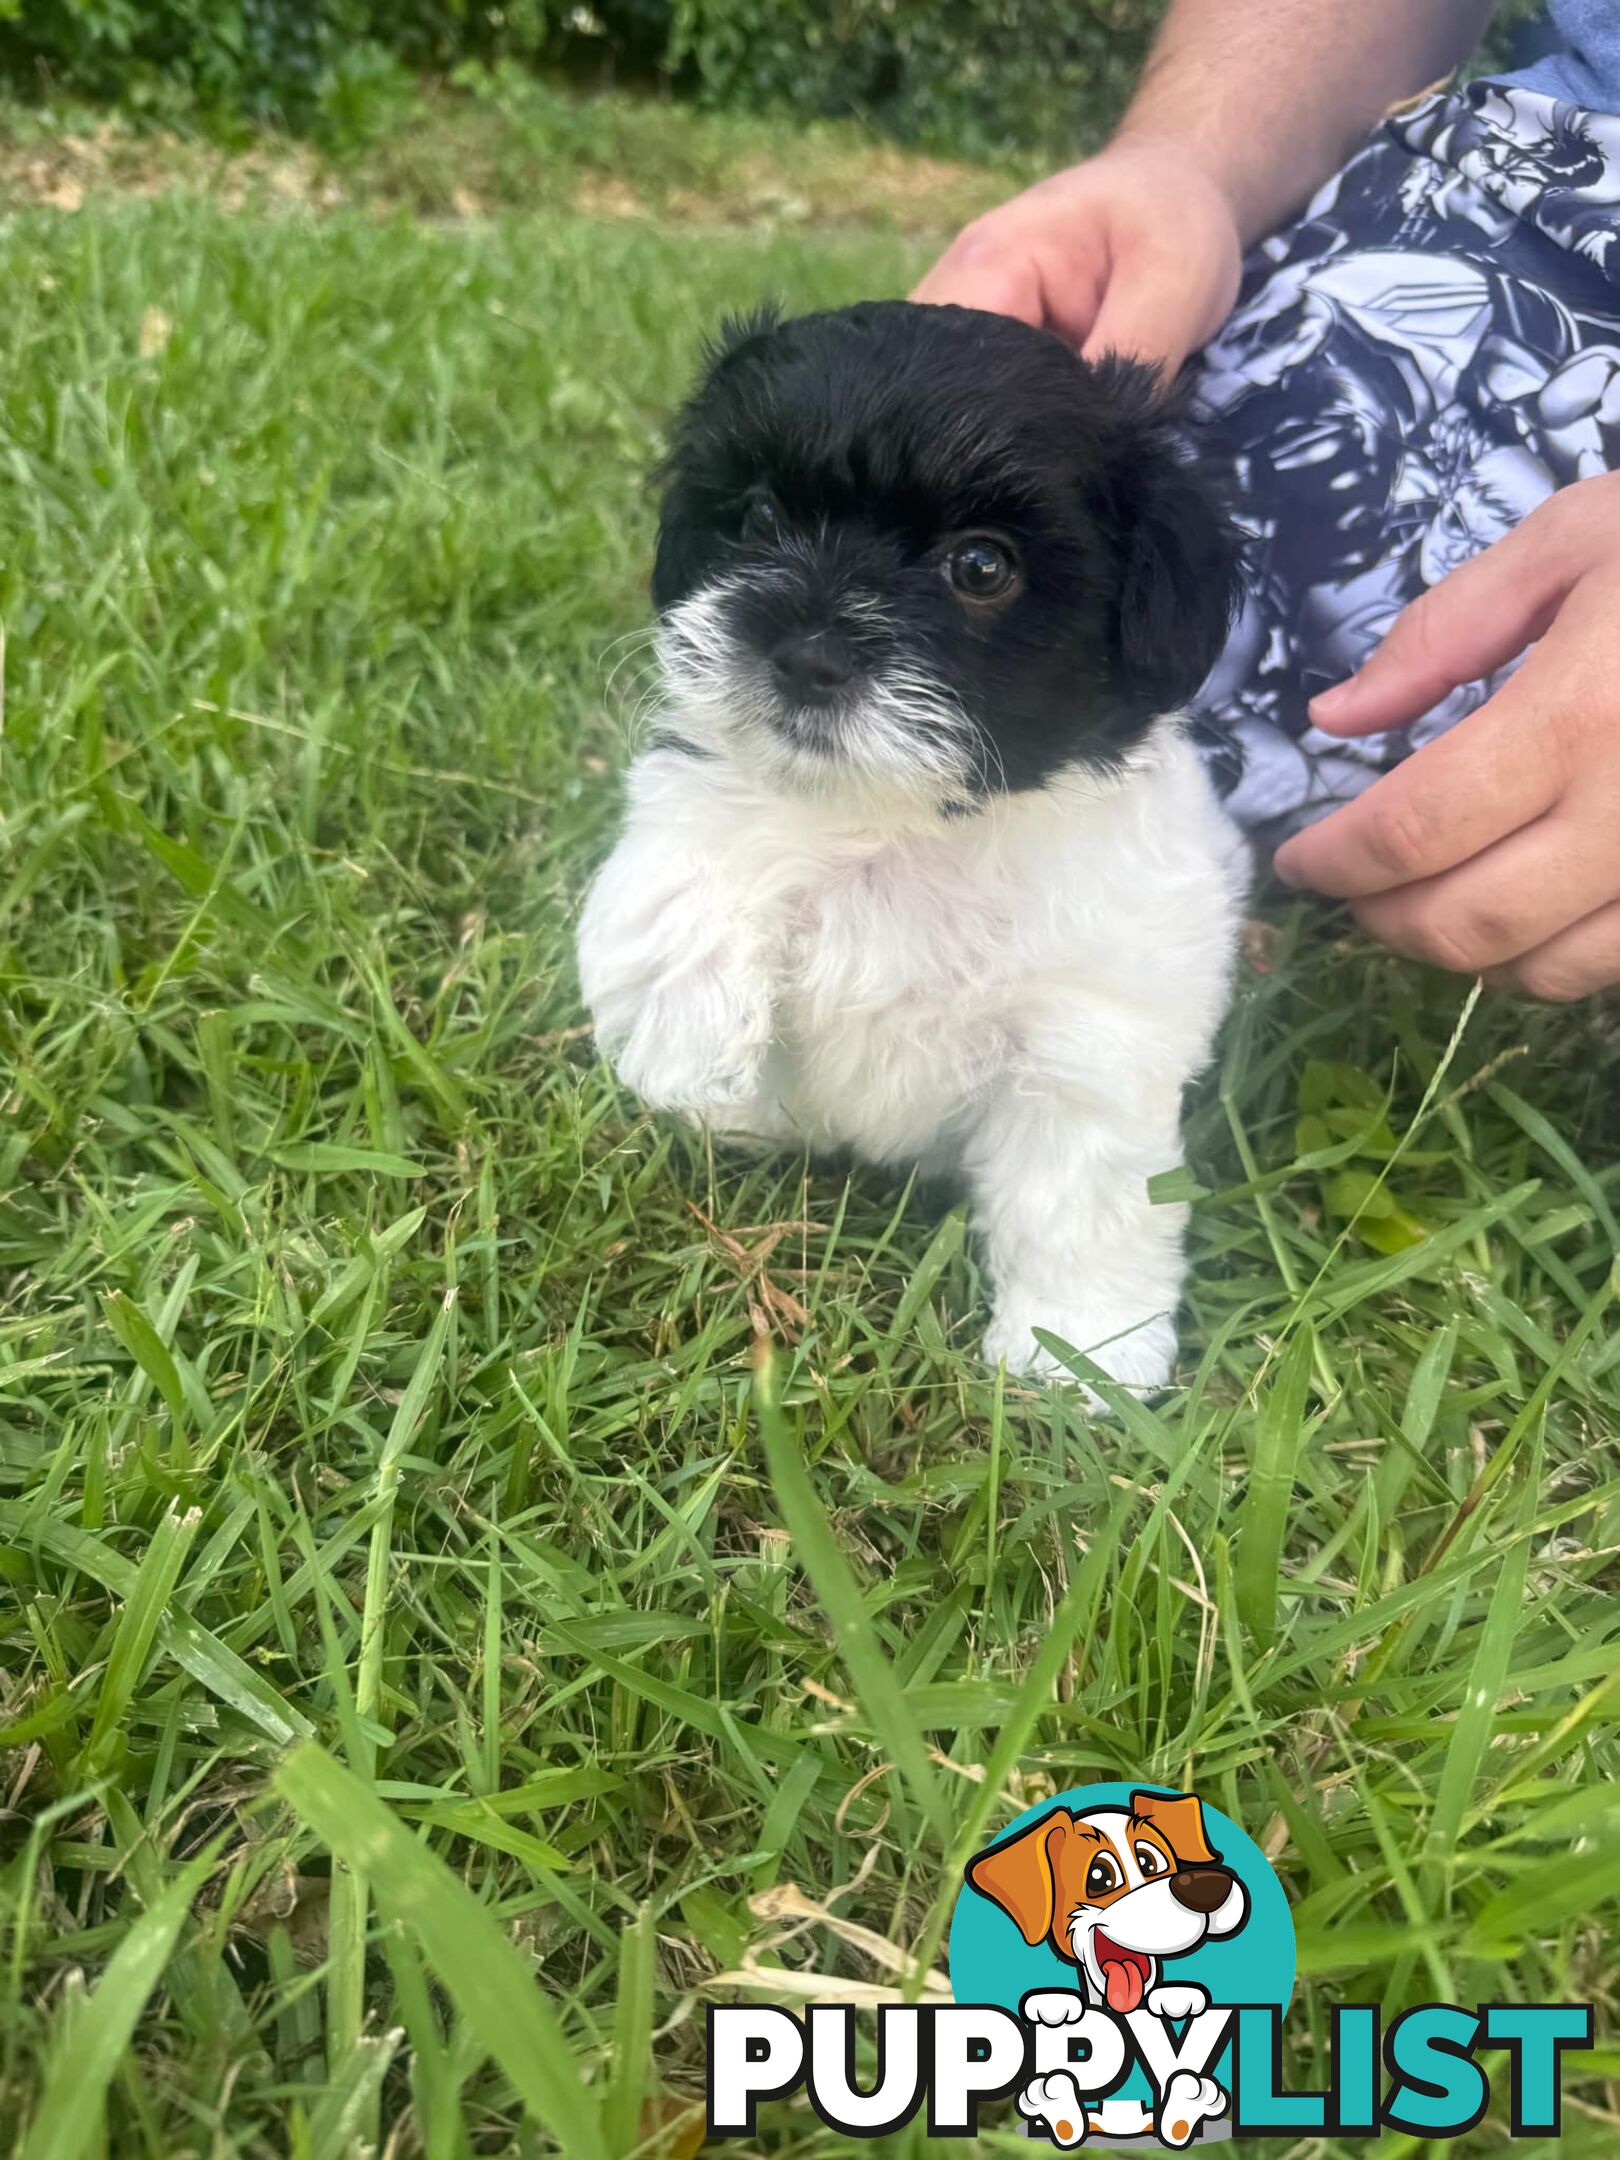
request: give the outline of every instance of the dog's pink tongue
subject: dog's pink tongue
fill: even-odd
[[[1140,1969],[1132,1960],[1111,1960],[1102,1963],[1108,2007],[1117,2014],[1125,2015],[1135,2010],[1142,2000],[1143,1984]]]

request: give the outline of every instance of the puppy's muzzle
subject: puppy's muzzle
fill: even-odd
[[[1234,1878],[1229,1871],[1219,1868],[1184,1869],[1171,1876],[1169,1886],[1172,1895],[1177,1902],[1190,1911],[1202,1914],[1214,1913],[1224,1903],[1232,1888]]]

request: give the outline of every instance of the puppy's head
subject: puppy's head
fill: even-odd
[[[991,792],[1039,787],[1068,766],[1112,767],[1195,691],[1220,651],[1233,604],[1233,549],[1205,482],[1188,462],[1150,371],[1122,360],[1088,366],[1056,338],[1005,316],[883,301],[783,322],[766,313],[728,327],[678,425],[668,461],[653,590],[674,733],[696,748],[741,759],[783,786],[864,791],[944,804]]]
[[[1097,1997],[1122,2014],[1135,2010],[1155,1983],[1162,1960],[1187,1953],[1211,1936],[1230,1936],[1245,1924],[1249,1908],[1247,1891],[1208,1843],[1201,1803],[1195,1795],[1135,1791],[1128,1808],[1096,1808],[1078,1816],[1060,1807],[1013,1838],[976,1855],[966,1870],[969,1884],[1008,1913],[1030,1945],[1047,1939],[1059,1955],[1077,1964]]]

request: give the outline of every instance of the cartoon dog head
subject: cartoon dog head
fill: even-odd
[[[1230,1936],[1243,1926],[1249,1912],[1248,1892],[1208,1843],[1201,1804],[1194,1795],[1135,1791],[1127,1807],[1098,1807],[1077,1815],[1058,1807],[1014,1838],[979,1853],[966,1868],[969,1883],[1009,1914],[1030,1946],[1049,1938],[1059,1955],[1079,1967],[1088,1994],[1123,2016],[1136,2009],[1156,1983],[1160,1962],[1193,1951],[1211,1936]]]

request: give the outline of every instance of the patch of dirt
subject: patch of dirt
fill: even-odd
[[[834,150],[815,140],[785,142],[782,156],[752,148],[715,165],[711,176],[634,181],[594,163],[544,174],[506,171],[460,143],[461,177],[429,203],[409,162],[381,153],[335,166],[310,145],[275,136],[233,151],[165,131],[134,131],[112,120],[90,131],[0,137],[0,199],[72,215],[93,198],[154,199],[170,193],[201,194],[228,211],[321,213],[347,207],[415,211],[437,222],[475,219],[562,202],[579,215],[607,220],[662,219],[689,226],[811,225],[819,229],[869,227],[932,235],[954,229],[1007,192],[1007,183],[979,168],[870,141]]]
[[[900,149],[897,145],[874,143],[864,156],[861,164],[862,210],[867,214],[889,212],[899,224],[938,222],[941,205],[959,201],[964,195],[998,197],[1006,191],[1001,183],[976,166]]]
[[[173,191],[206,192],[231,210],[271,201],[290,207],[325,209],[341,206],[348,198],[311,147],[287,140],[230,153],[163,131],[136,133],[110,122],[90,133],[65,133],[22,140],[0,136],[0,194],[10,201],[74,213],[91,197],[113,195],[151,200]]]
[[[611,175],[588,173],[580,178],[572,192],[572,206],[583,215],[613,219],[643,218],[653,214],[645,200],[623,179]]]

